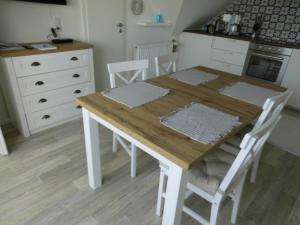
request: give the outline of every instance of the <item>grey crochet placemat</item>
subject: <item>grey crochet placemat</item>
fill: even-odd
[[[117,102],[125,105],[131,108],[137,107],[156,100],[169,94],[170,90],[155,86],[145,82],[135,82],[135,83],[123,86],[108,90],[102,92],[102,96],[103,95]]]
[[[275,96],[281,94],[281,92],[279,92],[272,90],[253,85],[243,82],[238,82],[230,86],[224,88],[220,90],[220,93],[227,96],[256,105],[262,107],[267,99]]]
[[[166,126],[178,132],[187,136],[196,141],[206,144],[213,144],[230,132],[235,127],[241,125],[239,118],[228,114],[198,103],[192,103],[188,105],[173,112],[168,115],[160,118],[161,123]]]
[[[193,86],[197,86],[197,85],[206,83],[214,80],[218,78],[218,75],[216,75],[206,72],[194,69],[190,69],[188,70],[180,71],[170,75],[171,78],[175,79]]]

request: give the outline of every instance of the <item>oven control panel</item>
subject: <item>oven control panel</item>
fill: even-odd
[[[290,56],[292,53],[292,49],[288,48],[281,47],[277,46],[267,45],[261,44],[251,43],[250,48],[250,50],[266,52],[271,53],[282,55],[285,55]]]

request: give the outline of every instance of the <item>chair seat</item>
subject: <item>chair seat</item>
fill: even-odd
[[[189,183],[190,183],[196,186],[210,194],[213,195],[215,194],[221,182],[227,173],[230,167],[234,161],[236,156],[227,152],[226,152],[221,149],[219,149],[214,152],[205,156],[203,160],[197,165],[190,170],[189,177]],[[162,171],[164,171],[167,175],[168,166],[160,162],[160,167]]]
[[[223,179],[226,175],[232,164],[235,159],[235,156],[222,150],[218,150],[213,153],[206,156],[200,164],[191,169],[189,178],[189,182],[194,185],[201,189],[209,194],[214,195],[217,191]]]

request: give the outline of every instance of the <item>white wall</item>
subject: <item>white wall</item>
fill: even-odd
[[[130,7],[131,0],[127,0],[127,46],[128,50],[127,55],[129,59],[133,57],[133,50],[135,46],[139,44],[160,42],[167,41],[171,41],[173,32],[182,3],[185,0],[144,0],[144,7],[145,9],[142,15],[136,16],[131,12]],[[163,15],[165,20],[171,22],[173,26],[167,27],[158,27],[154,28],[148,27],[142,27],[136,26],[136,22],[143,21],[155,20],[155,15],[160,11]]]
[[[0,0],[0,26],[1,30],[0,35],[0,42],[15,42],[20,43],[44,41],[47,41],[47,36],[50,32],[50,28],[54,26],[54,18],[57,17],[61,19],[62,27],[62,36],[67,37],[71,37],[75,39],[83,40],[84,35],[82,21],[80,4],[80,0],[68,0],[68,6],[53,5],[25,2],[21,2],[10,0]]]
[[[176,25],[174,29],[174,35],[178,35],[179,34],[184,30],[188,28],[196,28],[200,29],[203,24],[204,24],[212,18],[213,18],[217,15],[235,0],[213,0],[215,1],[207,0],[184,0],[180,11]]]

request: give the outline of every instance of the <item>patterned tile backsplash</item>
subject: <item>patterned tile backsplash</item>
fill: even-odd
[[[240,14],[242,17],[241,25],[240,29],[240,33],[252,33],[253,28],[256,18],[260,16],[263,18],[262,27],[259,34],[259,37],[265,39],[270,39],[275,41],[296,42],[300,42],[300,0],[235,0],[235,2],[226,9],[224,13],[236,14]]]

